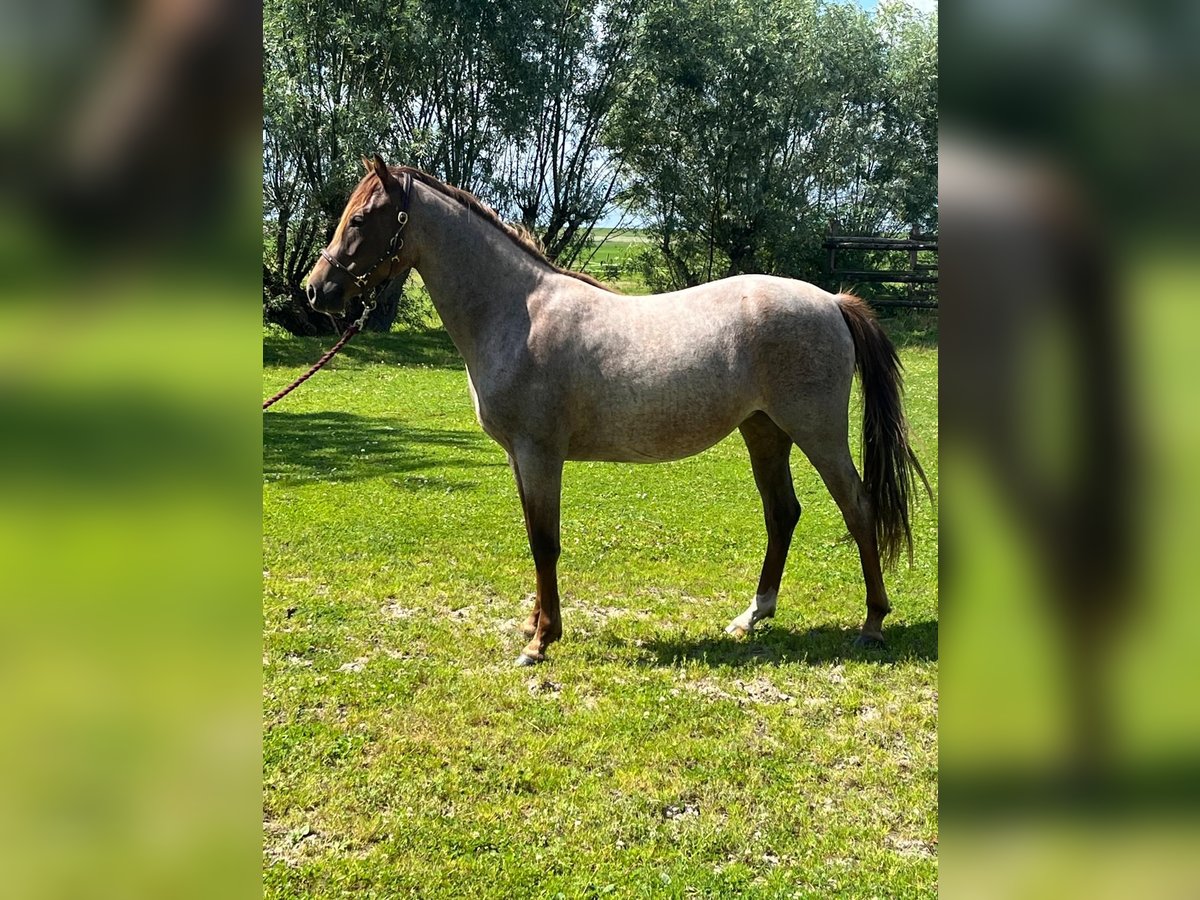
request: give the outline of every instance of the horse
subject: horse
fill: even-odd
[[[912,448],[902,404],[902,368],[895,350],[866,303],[849,293],[832,294],[802,281],[763,275],[741,275],[657,296],[617,294],[589,276],[560,268],[473,195],[412,167],[390,167],[377,155],[362,161],[368,173],[355,186],[329,243],[307,278],[307,300],[316,311],[343,314],[349,301],[410,268],[419,272],[445,328],[466,364],[469,390],[481,428],[505,450],[516,483],[535,569],[537,591],[523,632],[528,642],[516,661],[524,667],[545,660],[548,646],[563,636],[558,585],[561,487],[564,461],[664,462],[698,454],[739,428],[747,448],[765,516],[767,545],[755,596],[725,631],[740,638],[751,634],[758,622],[774,616],[787,553],[801,512],[790,472],[790,448],[798,446],[822,477],[859,549],[868,612],[855,644],[883,646],[883,620],[891,608],[882,575],[883,564],[893,564],[903,544],[913,553],[910,511],[918,477],[929,491],[928,481]],[[856,470],[849,447],[848,400],[856,371],[863,387],[864,476]]]

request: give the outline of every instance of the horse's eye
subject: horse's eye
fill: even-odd
[[[349,224],[354,227],[360,227],[363,223],[363,217],[359,215],[354,215],[356,216],[351,217]]]

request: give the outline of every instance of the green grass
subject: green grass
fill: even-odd
[[[644,231],[637,229],[595,229],[590,243],[582,252],[577,264],[583,270],[623,293],[638,294],[647,293],[647,288],[635,262],[636,257],[648,246],[648,237]]]
[[[441,332],[360,335],[333,364],[264,416],[264,884],[267,897],[654,897],[933,896],[937,880],[937,539],[935,514],[924,501],[916,517],[917,557],[888,578],[894,607],[886,651],[855,651],[849,645],[865,610],[858,561],[833,502],[799,453],[792,465],[803,510],[775,618],[743,642],[722,633],[752,595],[764,541],[758,498],[738,435],[694,459],[654,466],[568,463],[565,475],[561,576],[565,638],[535,670],[513,668],[533,580],[520,511],[504,455],[476,426],[458,356]],[[930,479],[937,480],[937,350],[919,341],[901,351],[908,369],[910,414]],[[265,341],[264,396],[274,392],[320,353],[322,342],[275,336]]]

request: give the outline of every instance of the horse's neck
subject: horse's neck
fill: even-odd
[[[410,213],[414,224],[420,229],[417,268],[447,331],[473,372],[488,366],[488,355],[510,335],[517,342],[529,328],[527,298],[550,269],[521,249],[494,226],[451,199],[435,195],[432,188],[425,187],[420,208]]]

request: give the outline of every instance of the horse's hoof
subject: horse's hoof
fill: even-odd
[[[516,667],[526,667],[536,665],[539,661],[539,660],[522,652],[518,657],[515,663]]]
[[[725,629],[727,634],[739,639],[743,638],[750,634],[750,631],[738,624],[735,623],[731,624]]]
[[[882,637],[883,636],[861,633],[854,639],[853,646],[860,649],[878,650],[884,649],[885,643]]]

